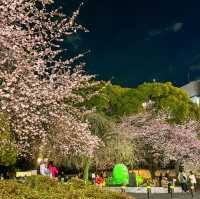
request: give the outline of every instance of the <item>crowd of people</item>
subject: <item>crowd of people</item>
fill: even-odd
[[[40,173],[40,175],[44,176],[48,176],[54,178],[60,179],[60,181],[66,181],[66,176],[64,172],[59,170],[53,163],[53,161],[50,161],[48,162],[44,160],[41,160],[40,165],[40,169],[39,167]],[[105,185],[105,177],[106,179],[105,173],[99,174],[101,175],[97,175],[94,173],[92,173],[92,176],[91,176],[93,184],[95,184],[100,187],[106,186]]]
[[[184,171],[180,171],[178,177],[178,179],[180,183],[181,187],[184,192],[187,192],[190,188],[191,190],[191,186],[195,191],[196,187],[197,181],[195,176],[193,172],[191,170],[189,175],[187,175]]]
[[[195,191],[196,187],[197,181],[195,176],[193,172],[191,170],[188,176],[183,170],[181,170],[178,175],[178,181],[181,187],[183,192],[187,192],[188,191],[193,187]],[[159,181],[159,186],[161,187],[165,184],[167,184],[168,188],[168,192],[170,192],[170,186],[172,186],[176,184],[177,179],[173,177],[172,177],[167,173],[163,176],[161,173],[158,179]]]
[[[54,167],[53,161],[49,161],[49,162],[42,160],[40,163],[40,174],[44,176],[49,176],[53,178],[57,178],[60,177],[60,181],[64,181],[65,175],[63,171],[59,172],[59,170],[55,165]],[[190,190],[192,186],[193,187],[195,191],[196,188],[196,184],[197,184],[196,178],[193,172],[191,170],[189,175],[188,175],[182,170],[181,170],[178,175],[178,180],[180,184],[183,191],[184,192],[186,192]],[[164,176],[161,173],[158,179],[159,180],[159,184],[160,188],[162,186],[164,182],[167,183],[168,187],[168,191],[170,192],[170,186],[175,185],[176,183],[176,179],[172,177],[171,178],[167,172]],[[105,178],[106,178],[105,174],[97,175],[94,173],[92,173],[91,178],[93,183],[101,188],[104,186],[105,186]]]

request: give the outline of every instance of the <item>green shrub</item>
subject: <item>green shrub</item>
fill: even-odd
[[[32,177],[28,177],[24,183],[20,183],[14,180],[6,180],[0,181],[0,199],[126,199],[131,198],[123,194],[114,192],[106,191],[101,191],[100,189],[93,185],[86,183],[82,180],[74,178],[69,181],[65,184],[63,184],[47,177],[37,176]]]
[[[16,160],[17,152],[16,153],[15,141],[12,135],[9,122],[8,123],[8,119],[5,114],[1,113],[0,114],[0,165],[5,166],[10,166],[15,164]]]
[[[112,177],[108,177],[107,179],[106,177],[106,186],[110,186],[113,185],[113,181]]]

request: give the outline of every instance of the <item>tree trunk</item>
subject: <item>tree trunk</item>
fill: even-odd
[[[83,176],[85,181],[87,182],[89,179],[89,172],[90,164],[90,160],[88,157],[85,159],[84,166],[84,175]]]
[[[154,181],[155,178],[155,172],[156,172],[155,168],[150,168],[150,170],[151,176]]]
[[[152,179],[154,180],[155,179],[155,175],[156,169],[155,165],[152,163],[149,167],[149,168],[151,175]]]
[[[183,161],[179,160],[176,162],[175,169],[176,174],[177,176],[180,170],[181,164],[182,166],[182,162]]]

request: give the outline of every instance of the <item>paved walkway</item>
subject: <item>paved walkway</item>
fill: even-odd
[[[191,194],[189,193],[175,193],[173,199],[192,199]],[[151,194],[150,197],[150,199],[171,199],[171,195],[169,194]],[[130,195],[135,197],[135,199],[147,199],[147,195],[145,194],[136,193],[134,194],[135,193],[130,193]],[[200,192],[197,192],[193,198],[194,199],[200,199]]]
[[[126,192],[131,193],[142,193],[146,194],[147,190],[147,188],[145,187],[126,187]],[[152,194],[157,193],[155,194],[162,193],[168,193],[168,188],[158,187],[153,187],[151,188],[151,192]],[[121,188],[119,187],[107,187],[104,189],[112,190],[120,192],[121,190]],[[182,189],[179,187],[175,187],[175,193],[182,193]]]

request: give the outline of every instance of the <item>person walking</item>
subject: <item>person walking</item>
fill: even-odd
[[[182,191],[187,192],[188,189],[187,184],[187,177],[186,173],[182,170],[181,170],[178,175],[178,179],[181,185]]]

